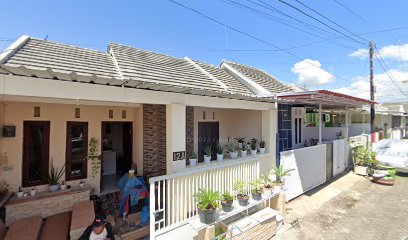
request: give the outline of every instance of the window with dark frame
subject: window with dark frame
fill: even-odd
[[[23,126],[23,182],[22,187],[29,187],[38,185],[47,184],[47,180],[43,177],[48,175],[49,168],[49,148],[50,126],[50,121],[24,121]]]
[[[66,180],[70,180],[83,179],[87,177],[87,159],[86,159],[88,151],[88,122],[67,122],[66,149]]]

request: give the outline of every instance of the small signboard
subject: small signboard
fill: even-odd
[[[15,137],[16,131],[16,130],[15,126],[3,126],[2,132],[2,136],[5,137]]]
[[[187,159],[186,158],[186,152],[184,151],[180,151],[176,152],[173,152],[173,161],[178,161]]]

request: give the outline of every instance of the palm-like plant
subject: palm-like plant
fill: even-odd
[[[250,144],[251,150],[256,150],[257,148],[258,139],[254,138],[252,138]]]
[[[274,173],[278,178],[278,182],[283,183],[284,177],[291,175],[288,173],[295,170],[296,169],[288,169],[284,170],[282,165],[281,165],[278,167],[274,166],[273,171],[272,169],[272,173]]]
[[[261,178],[262,183],[264,188],[271,188],[273,187],[272,182],[269,176],[270,175],[262,175]]]
[[[49,173],[46,177],[50,185],[56,185],[63,175],[65,168],[65,164],[59,169],[53,165],[53,162],[51,162],[51,168]]]
[[[242,143],[242,148],[241,149],[242,151],[246,151],[247,149],[247,145],[245,141]]]
[[[259,192],[260,190],[261,183],[261,179],[258,178],[250,182],[250,184],[252,187],[252,192]]]
[[[247,195],[245,190],[246,186],[246,183],[240,180],[238,180],[234,183],[233,187],[233,191],[234,189],[237,193],[237,195],[239,195],[243,196]]]
[[[222,153],[223,155],[224,148],[219,144],[217,144],[216,149],[217,154],[221,155]]]
[[[195,198],[198,203],[198,208],[201,210],[215,209],[219,207],[219,201],[221,201],[222,200],[220,192],[209,190],[203,189],[199,189],[199,192],[194,195]]]
[[[238,138],[234,138],[238,143],[242,143],[242,145],[245,141],[245,137],[236,137]]]
[[[211,156],[212,154],[212,149],[210,145],[208,145],[204,148],[204,152],[206,156]]]

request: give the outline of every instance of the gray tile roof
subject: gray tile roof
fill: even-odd
[[[55,71],[65,72],[68,74],[74,71],[76,74],[95,75],[110,78],[120,77],[113,63],[111,56],[107,53],[97,51],[68,45],[51,42],[34,38],[30,38],[27,42],[6,61],[5,66],[22,66],[39,69],[45,69],[49,68]]]
[[[194,62],[206,71],[222,82],[228,87],[228,91],[235,93],[241,94],[245,94],[249,95],[253,93],[252,92],[238,80],[234,78],[234,77],[227,73],[227,71],[222,68],[209,64],[196,61],[194,61]]]
[[[224,63],[226,63],[238,71],[243,75],[248,78],[249,78],[267,90],[272,93],[291,92],[293,91],[293,87],[292,87],[281,82],[274,77],[267,73],[262,70],[252,67],[247,66],[239,63],[228,61],[224,61]]]
[[[173,57],[135,48],[113,43],[110,43],[109,47],[115,59],[124,78],[134,79],[148,82],[161,83],[204,89],[215,91],[222,91],[222,86],[203,73],[187,60]]]

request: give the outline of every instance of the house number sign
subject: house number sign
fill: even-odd
[[[173,152],[173,161],[185,160],[186,158],[186,152],[184,151],[179,151],[177,152]]]

